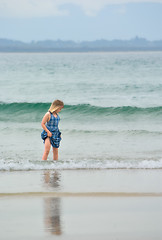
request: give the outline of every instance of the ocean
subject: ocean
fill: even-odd
[[[158,169],[162,168],[162,52],[114,52],[96,53],[0,53],[0,133],[1,137],[0,144],[0,171],[44,170],[53,169]],[[55,99],[59,99],[63,101],[65,105],[64,109],[59,114],[61,119],[59,127],[62,134],[62,139],[59,151],[59,161],[55,162],[52,159],[52,148],[47,162],[41,160],[44,149],[44,145],[40,136],[42,131],[41,125],[41,121],[51,104]]]

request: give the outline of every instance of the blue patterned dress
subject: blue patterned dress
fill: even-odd
[[[54,117],[54,116],[51,112],[50,114],[50,118],[49,122],[46,123],[46,126],[48,130],[52,133],[52,137],[50,137],[50,141],[52,146],[55,148],[59,148],[60,143],[61,139],[61,132],[59,130],[58,126],[60,119],[59,115],[56,116],[58,117]],[[41,134],[41,137],[44,141],[45,143],[45,139],[49,136],[47,136],[47,133],[44,129]]]

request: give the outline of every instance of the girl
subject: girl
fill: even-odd
[[[59,115],[58,114],[64,106],[64,104],[63,102],[59,100],[55,100],[51,105],[48,112],[45,114],[42,120],[41,125],[44,130],[43,131],[41,134],[41,138],[44,140],[45,148],[42,160],[47,160],[48,155],[50,151],[51,146],[52,144],[53,150],[53,160],[58,160],[58,150],[61,139],[61,133],[59,130],[58,126],[60,119]]]

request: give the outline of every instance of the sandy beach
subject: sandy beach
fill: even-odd
[[[75,239],[135,239],[137,240],[150,239],[160,240],[162,236],[161,224],[162,220],[162,189],[161,185],[162,179],[162,170],[133,170],[116,169],[112,170],[81,170],[41,171],[25,171],[1,172],[0,181],[0,215],[1,237],[4,240],[15,239],[39,239],[43,240],[48,239]]]

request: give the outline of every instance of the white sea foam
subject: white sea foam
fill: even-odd
[[[45,161],[47,162],[41,161],[36,161],[16,162],[11,162],[13,161],[7,162],[1,160],[0,165],[0,171],[20,171],[41,170],[56,170],[54,169],[61,170],[65,170],[90,169],[162,169],[162,159],[158,159],[160,160],[152,160],[132,161],[122,161],[114,160],[106,161],[102,161],[78,160],[80,161],[72,160],[63,160],[55,162],[51,161]]]

